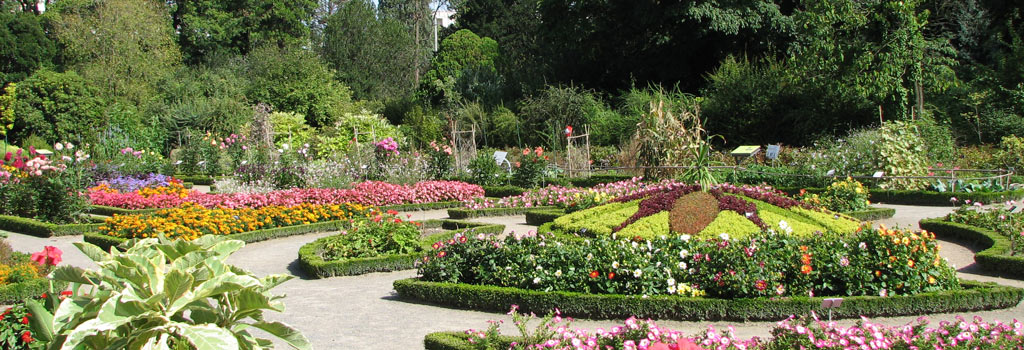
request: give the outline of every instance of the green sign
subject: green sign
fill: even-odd
[[[733,155],[751,155],[760,150],[760,146],[752,145],[743,145],[745,146],[740,146],[735,149],[730,153]]]

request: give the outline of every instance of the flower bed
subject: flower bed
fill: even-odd
[[[290,207],[278,206],[266,206],[258,208],[247,208],[235,209],[221,208],[209,209],[193,203],[184,203],[181,208],[161,209],[148,214],[134,215],[114,215],[98,228],[98,233],[112,237],[125,239],[157,237],[160,233],[171,239],[192,240],[205,235],[232,235],[247,232],[341,220],[348,220],[360,217],[381,216],[374,208],[352,203],[319,205],[315,204],[302,204]]]
[[[983,250],[975,254],[974,259],[982,270],[1016,278],[1024,278],[1024,257],[1018,256],[1012,256],[1008,254],[1011,250],[1011,241],[1004,236],[992,230],[961,223],[950,222],[943,218],[921,220],[919,224],[921,228],[934,232],[938,236],[945,238],[969,241],[974,243]]]
[[[389,205],[451,201],[466,201],[483,195],[483,190],[478,186],[460,182],[448,181],[428,181],[409,186],[372,181],[368,181],[356,185],[351,189],[295,189],[262,193],[244,194],[240,193],[226,194],[209,194],[193,191],[183,198],[175,195],[156,195],[145,197],[137,193],[110,193],[99,191],[90,191],[89,196],[92,204],[131,209],[158,208],[172,208],[190,202],[206,207],[240,208],[244,207],[255,208],[266,206],[292,206],[305,203],[320,204],[356,203],[364,205],[382,206]]]
[[[815,208],[807,204],[779,194],[769,187],[717,185],[708,192],[712,195],[699,198],[690,195],[699,192],[700,186],[675,183],[666,183],[613,199],[611,203],[572,213],[555,219],[553,228],[566,233],[578,233],[588,236],[604,236],[616,233],[620,236],[649,238],[682,233],[695,234],[699,237],[715,236],[726,231],[734,237],[747,236],[768,228],[777,229],[807,237],[819,231],[850,232],[858,229],[859,224],[856,220]],[[671,227],[670,222],[679,225],[698,214],[706,216],[711,220],[696,221],[679,227],[689,227],[686,231]],[[714,212],[704,213],[694,208],[706,208]]]
[[[963,200],[980,201],[986,203],[999,202],[1024,199],[1024,190],[1014,190],[998,192],[945,192],[910,190],[891,190],[871,189],[869,198],[872,203],[880,203],[906,205],[937,206],[950,206],[954,205],[949,199],[954,197]],[[818,193],[823,192],[824,188],[781,187],[777,189],[793,196],[803,190],[810,193]]]
[[[465,208],[472,209],[501,208],[530,208],[542,206],[556,206],[573,211],[587,208],[604,203],[617,197],[625,196],[648,190],[670,188],[683,185],[674,181],[668,180],[657,183],[642,183],[642,178],[636,177],[629,180],[600,184],[591,188],[580,188],[551,185],[547,187],[528,191],[519,195],[504,197],[496,200],[488,198],[480,199],[467,203]]]
[[[706,349],[736,350],[783,349],[864,349],[925,349],[959,348],[972,349],[1017,349],[1024,340],[1024,325],[1016,319],[1009,323],[987,322],[976,316],[970,320],[958,316],[956,322],[941,321],[937,327],[932,327],[926,318],[901,326],[889,326],[873,323],[865,318],[852,327],[839,326],[834,322],[821,321],[814,312],[808,317],[795,318],[791,317],[779,322],[772,330],[770,339],[753,338],[741,339],[736,337],[731,326],[722,331],[710,326],[702,332],[689,336],[679,331],[660,327],[652,320],[640,320],[633,316],[607,330],[600,328],[593,332],[571,327],[572,319],[566,319],[557,314],[543,318],[532,333],[523,327],[530,318],[520,316],[514,308],[511,314],[522,335],[516,337],[500,335],[500,323],[493,321],[487,330],[468,330],[464,332],[441,332],[428,334],[423,341],[426,350],[447,350],[478,349],[488,345],[499,349],[568,348],[583,350],[612,349],[687,350]]]
[[[697,239],[684,235],[677,238],[652,240],[599,238],[577,241],[564,241],[541,235],[515,235],[499,240],[489,237],[478,237],[450,244],[439,242],[419,270],[424,281],[459,283],[549,291],[643,295],[649,296],[671,294],[723,298],[785,297],[794,296],[904,295],[959,289],[954,272],[938,254],[938,244],[930,233],[887,229],[882,228],[849,235],[827,234],[805,238],[767,232],[743,239],[731,239],[724,233],[721,238]]]
[[[34,253],[30,255],[11,251],[11,247],[4,241],[0,243],[0,304],[7,304],[21,301],[26,298],[36,297],[49,290],[50,284],[46,276],[62,259],[62,252],[57,248],[50,246],[45,247],[42,251]]]
[[[443,228],[449,230],[420,238],[419,228],[411,227],[409,223],[383,222],[375,223],[367,222],[363,229],[354,231],[350,228],[341,234],[322,238],[303,246],[299,251],[299,265],[310,277],[321,278],[362,274],[372,272],[393,271],[415,268],[415,263],[422,257],[422,252],[431,249],[431,244],[439,240],[453,239],[457,234],[467,235],[484,234],[499,234],[504,230],[504,226],[452,220],[429,220],[421,223],[422,229]],[[395,236],[397,232],[412,230],[411,237],[405,237],[405,242],[386,247],[370,249],[376,241],[379,246],[381,241],[393,241],[395,239],[383,236]],[[345,254],[336,253],[345,250]]]

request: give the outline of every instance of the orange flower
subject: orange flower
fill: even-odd
[[[809,248],[806,246],[802,245],[800,246],[799,247],[800,251],[803,252],[807,252]]]
[[[801,273],[804,274],[808,274],[813,271],[813,268],[809,265],[802,265],[801,268]]]
[[[803,254],[801,257],[801,262],[806,265],[809,265],[811,262],[811,255],[807,254]]]
[[[523,151],[523,155],[528,155],[530,154],[530,150],[528,148],[524,148]]]
[[[593,270],[595,271],[590,272],[589,277],[592,278],[596,278],[600,276],[600,274],[597,270]]]
[[[910,259],[909,258],[907,264],[909,268],[914,268],[915,264],[914,260]]]

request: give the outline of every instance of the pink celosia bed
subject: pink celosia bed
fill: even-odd
[[[380,206],[413,203],[422,203],[448,201],[464,201],[483,196],[485,191],[480,186],[456,181],[427,181],[409,185],[399,185],[374,181],[356,184],[352,189],[295,189],[259,193],[210,194],[193,191],[183,198],[175,195],[157,195],[145,197],[135,192],[121,193],[89,192],[91,204],[131,209],[160,208],[176,207],[188,201],[207,207],[221,207],[234,208],[247,207],[254,208],[272,205],[291,206],[306,203],[322,204],[351,203]]]

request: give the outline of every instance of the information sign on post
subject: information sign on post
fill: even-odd
[[[756,154],[760,151],[760,146],[752,145],[743,145],[745,146],[740,146],[735,149],[730,153],[733,157],[738,165],[745,159]]]

